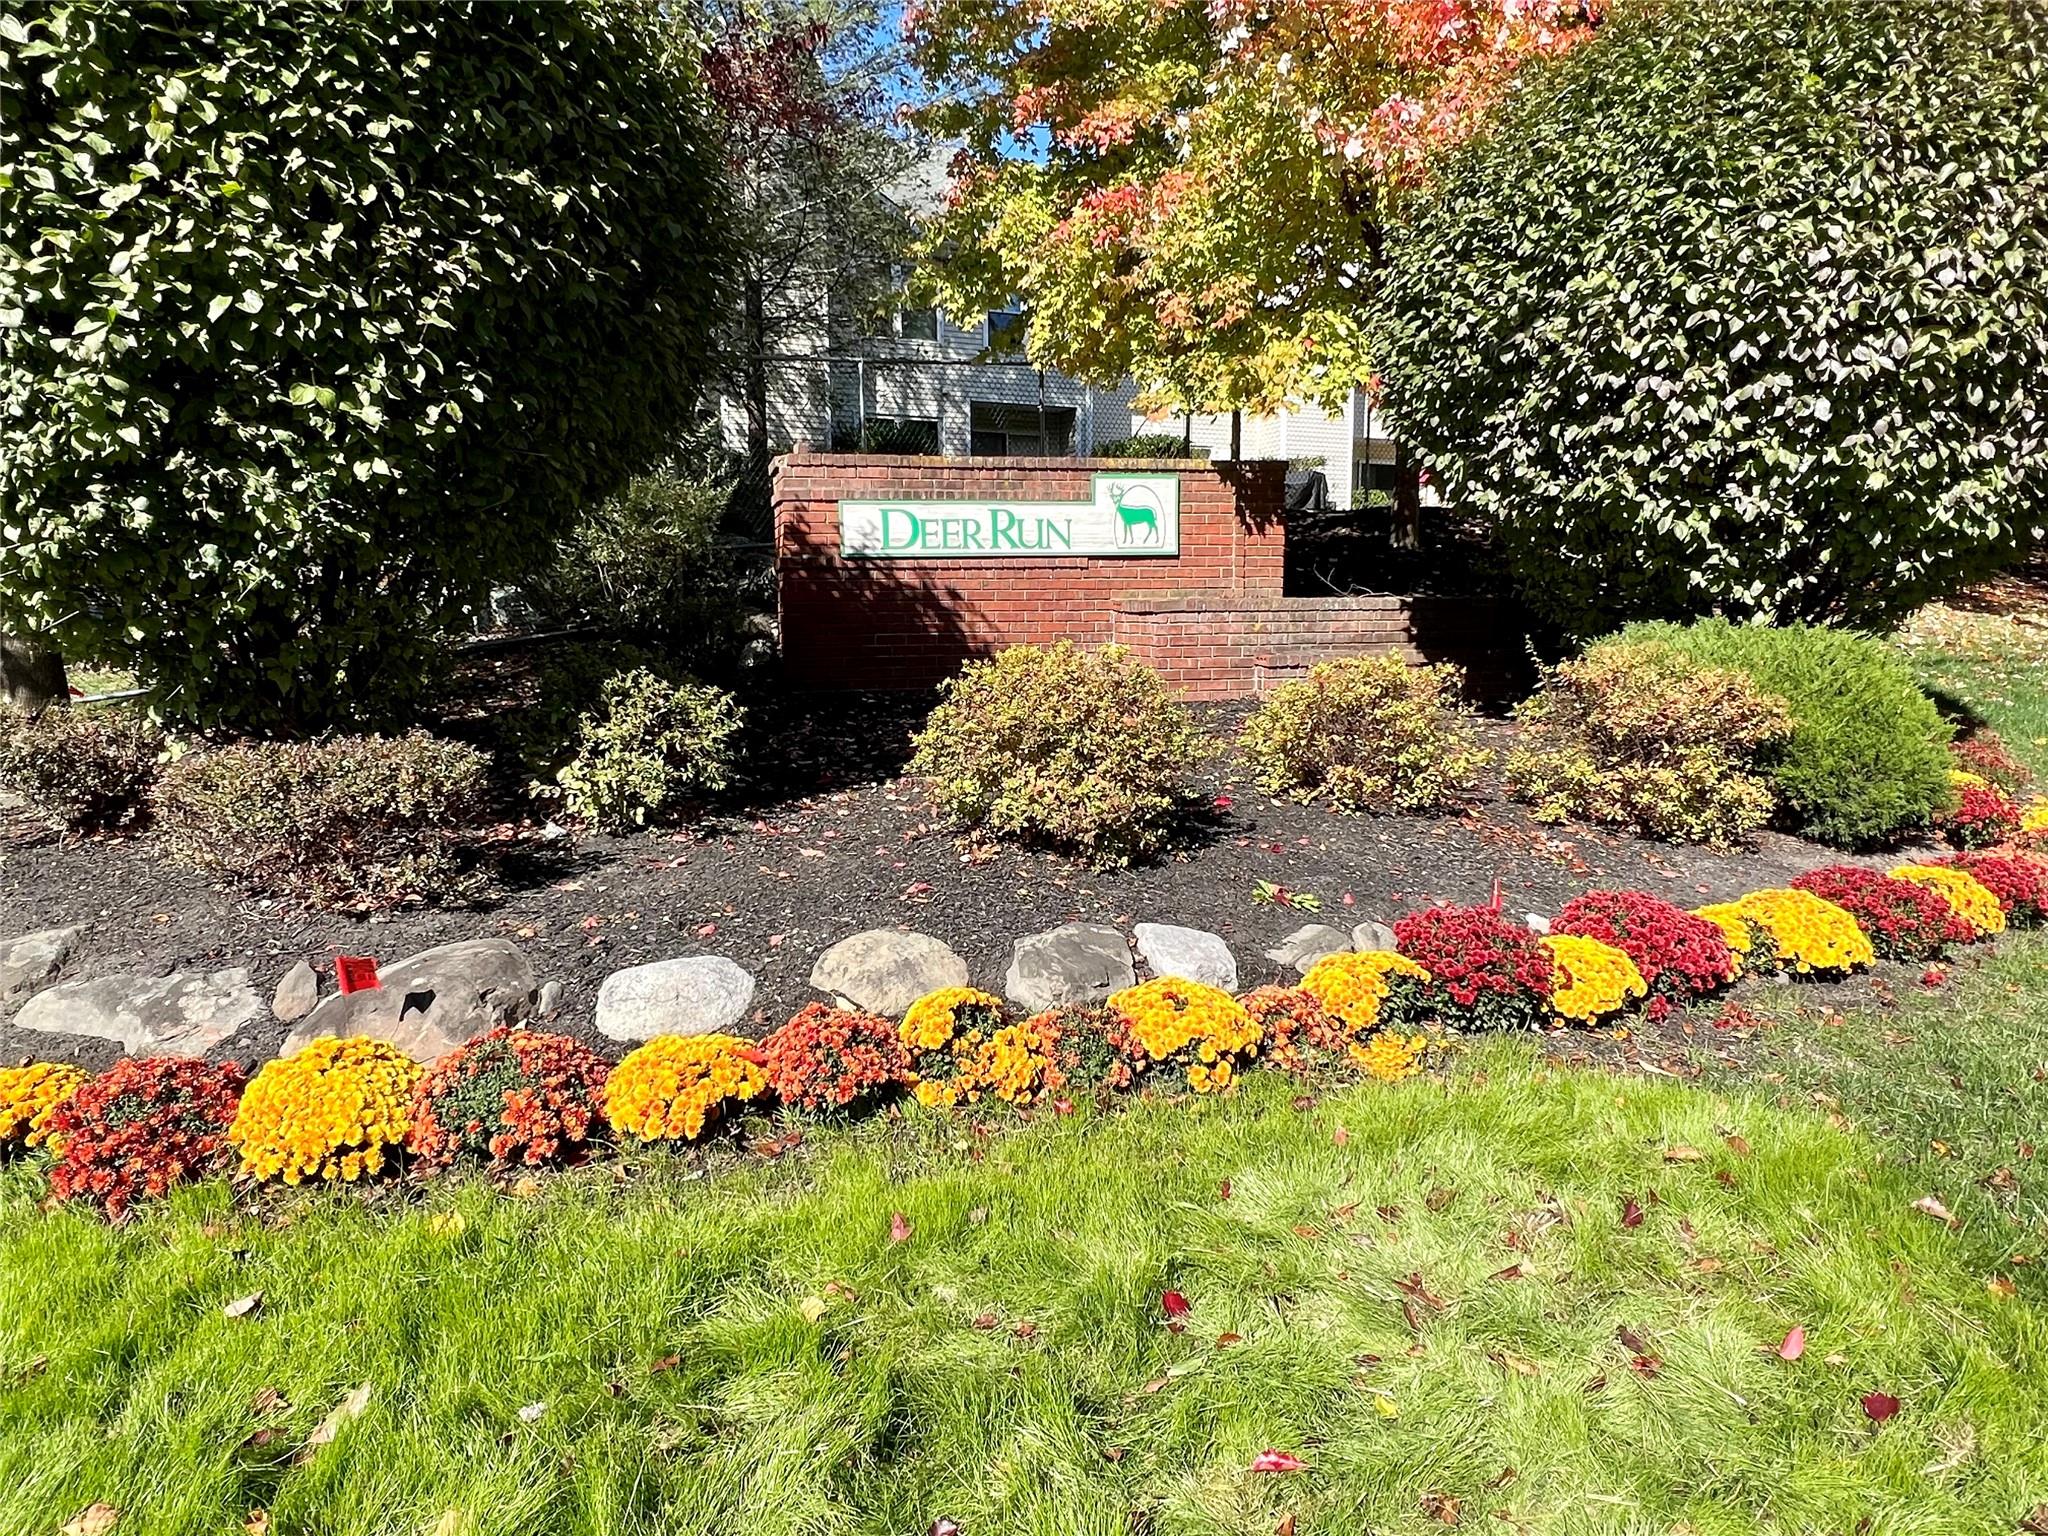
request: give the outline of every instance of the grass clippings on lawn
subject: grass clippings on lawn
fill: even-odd
[[[1979,1241],[1914,1208],[1926,1179],[1815,1112],[1685,1085],[1549,1067],[1525,1042],[1486,1042],[1444,1079],[1352,1087],[1314,1100],[1280,1074],[1255,1074],[1237,1096],[988,1126],[919,1113],[826,1131],[774,1163],[651,1153],[503,1194],[474,1179],[431,1185],[419,1200],[314,1192],[241,1207],[222,1183],[190,1191],[123,1228],[40,1206],[40,1177],[21,1166],[0,1184],[0,1534],[42,1533],[98,1501],[121,1509],[121,1536],[236,1529],[258,1508],[278,1532],[854,1532],[893,1536],[956,1520],[964,1536],[1177,1533],[1435,1532],[1452,1520],[1502,1532],[2009,1531],[2048,1495],[2048,1343],[2031,1274],[2010,1294]],[[1266,1450],[1306,1470],[1253,1471]]]

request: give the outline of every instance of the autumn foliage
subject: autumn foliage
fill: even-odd
[[[1602,0],[1213,0],[1204,8],[1123,2],[1079,7],[1064,0],[911,0],[903,17],[912,60],[932,88],[919,124],[938,139],[960,143],[949,204],[928,242],[948,307],[962,314],[1022,299],[1030,309],[1033,358],[1106,385],[1133,375],[1153,403],[1262,408],[1305,394],[1334,399],[1369,377],[1359,334],[1358,271],[1377,251],[1389,202],[1425,175],[1432,152],[1468,137],[1525,61],[1564,50],[1591,34]],[[1044,142],[1043,158],[1015,155],[1017,140]]]

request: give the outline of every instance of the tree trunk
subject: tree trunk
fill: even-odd
[[[1393,542],[1400,548],[1415,550],[1421,548],[1420,465],[1405,447],[1397,444],[1392,514]]]
[[[4,690],[7,706],[34,719],[50,707],[67,705],[69,700],[68,680],[61,654],[10,635],[0,634],[0,690]]]
[[[744,404],[746,419],[748,468],[750,475],[764,484],[769,460],[768,389],[766,346],[765,296],[762,283],[757,276],[749,275],[744,282],[745,327]]]

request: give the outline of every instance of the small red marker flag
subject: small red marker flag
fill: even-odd
[[[378,963],[374,957],[338,955],[336,959],[336,977],[339,990],[344,995],[367,990],[378,990],[381,985],[378,973]]]

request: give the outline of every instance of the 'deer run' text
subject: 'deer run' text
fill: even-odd
[[[1180,483],[1176,475],[1096,475],[1091,502],[988,502],[953,500],[844,500],[839,503],[842,554],[862,558],[972,558],[1045,556],[1173,556],[1179,553]]]

